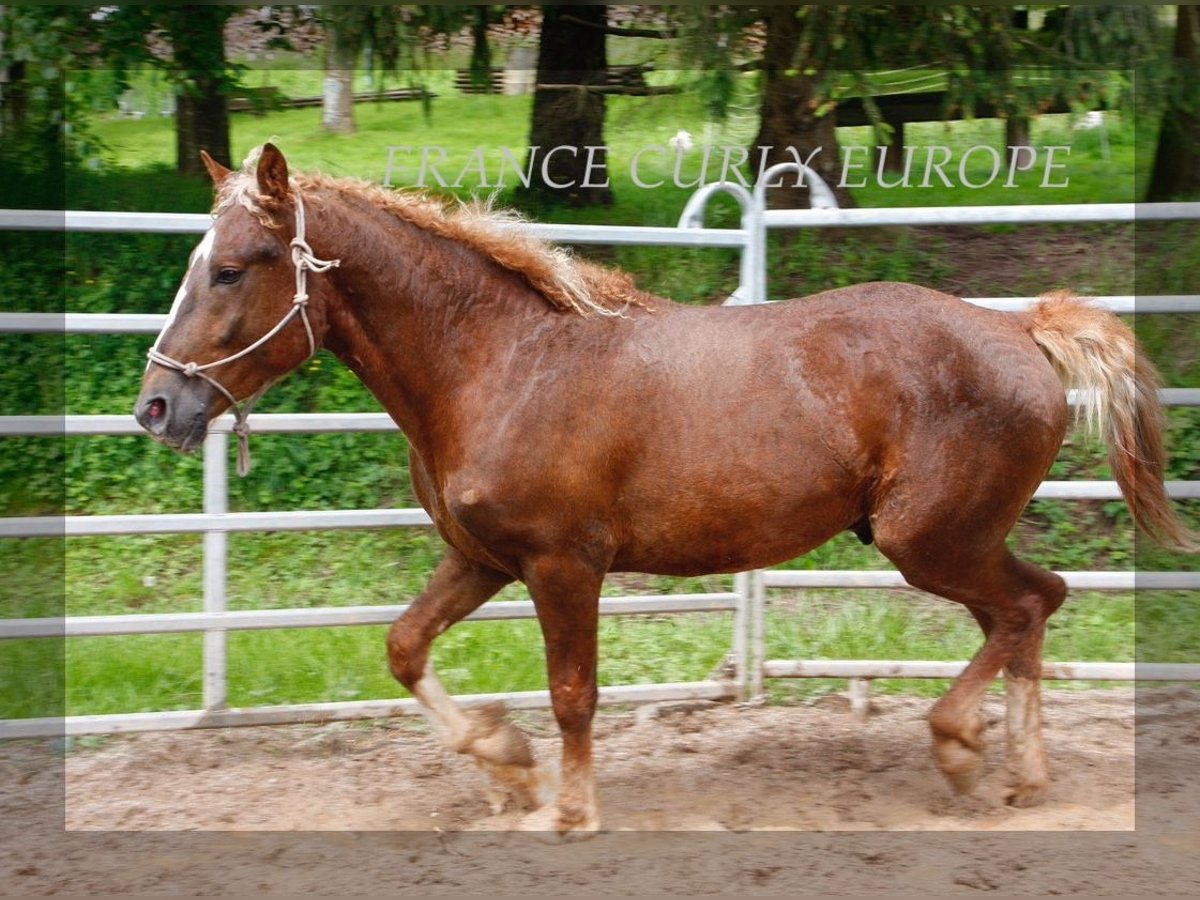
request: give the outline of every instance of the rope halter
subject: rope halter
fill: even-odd
[[[186,378],[199,378],[207,382],[229,401],[236,420],[231,429],[238,439],[237,470],[239,476],[245,476],[250,470],[248,417],[254,406],[275,381],[270,380],[248,397],[242,405],[227,388],[207,372],[240,359],[260,348],[278,334],[298,315],[304,327],[309,345],[309,351],[306,360],[316,354],[317,344],[306,309],[309,298],[306,288],[308,271],[323,273],[340,265],[340,259],[322,260],[316,257],[305,238],[306,224],[304,204],[300,192],[296,189],[296,236],[290,241],[291,257],[295,272],[295,291],[290,309],[276,325],[256,341],[233,355],[207,363],[181,362],[160,352],[157,347],[158,341],[147,351],[150,362],[181,372]]]

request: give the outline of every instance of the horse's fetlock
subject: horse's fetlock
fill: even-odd
[[[452,736],[446,739],[446,746],[457,754],[467,754],[476,755],[473,749],[476,739],[473,734],[468,733],[460,736]]]
[[[468,751],[478,758],[501,765],[531,768],[535,765],[532,749],[526,735],[520,729],[505,721],[501,726],[484,735],[473,734]]]
[[[975,752],[982,752],[986,726],[982,716],[976,714],[965,717],[951,713],[939,711],[935,708],[930,714],[928,720],[933,737],[936,743],[951,742],[956,743]]]

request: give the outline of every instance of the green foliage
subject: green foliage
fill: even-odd
[[[753,68],[771,54],[769,78],[800,73],[818,79],[822,98],[864,97],[880,131],[887,131],[870,97],[898,90],[887,79],[912,83],[918,70],[927,67],[941,75],[938,85],[922,84],[922,90],[945,89],[947,113],[985,103],[994,105],[1003,117],[1034,117],[1051,102],[1059,100],[1091,108],[1090,104],[1128,105],[1133,99],[1129,75],[1120,89],[1109,75],[1139,67],[1140,100],[1150,100],[1168,74],[1162,55],[1163,28],[1154,6],[1071,5],[1037,10],[1026,25],[1017,25],[1013,6],[944,4],[901,6],[870,4],[798,4],[789,11],[768,5],[678,8],[675,12],[682,36],[675,49],[682,66],[707,73],[692,82],[718,119],[734,108],[728,76],[731,59]],[[759,39],[765,30],[767,52],[747,41],[750,34]],[[746,28],[757,21],[762,29]]]
[[[118,89],[124,89],[133,71],[148,66],[160,69],[173,84],[183,91],[195,91],[198,79],[209,78],[228,88],[236,84],[245,65],[227,57],[221,31],[225,22],[237,12],[237,7],[212,4],[191,8],[186,7],[129,5],[105,7],[90,24],[89,35],[95,42],[91,49],[116,75]],[[155,38],[168,40],[173,50],[165,55],[155,47]]]
[[[20,5],[0,6],[0,71],[5,72],[4,97],[0,107],[0,129],[4,134],[0,146],[0,170],[9,174],[0,181],[0,201],[6,206],[25,206],[8,198],[33,193],[22,181],[47,179],[61,189],[60,170],[91,154],[93,141],[75,83],[66,76],[73,58],[84,48],[82,33],[88,11],[77,7]],[[43,201],[28,206],[55,208]]]

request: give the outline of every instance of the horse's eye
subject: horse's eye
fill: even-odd
[[[232,268],[221,268],[217,274],[216,281],[223,284],[233,284],[240,280],[243,271]]]

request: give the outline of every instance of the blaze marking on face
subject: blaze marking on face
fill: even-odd
[[[212,251],[213,245],[215,241],[215,225],[207,231],[202,239],[193,252],[193,264],[196,260],[207,261]]]
[[[174,322],[188,293],[187,289],[193,269],[198,262],[206,262],[211,255],[215,239],[215,223],[205,234],[200,242],[191,253],[188,266],[165,322],[155,342],[156,347],[161,343],[163,338]],[[147,363],[147,372],[153,363]]]

